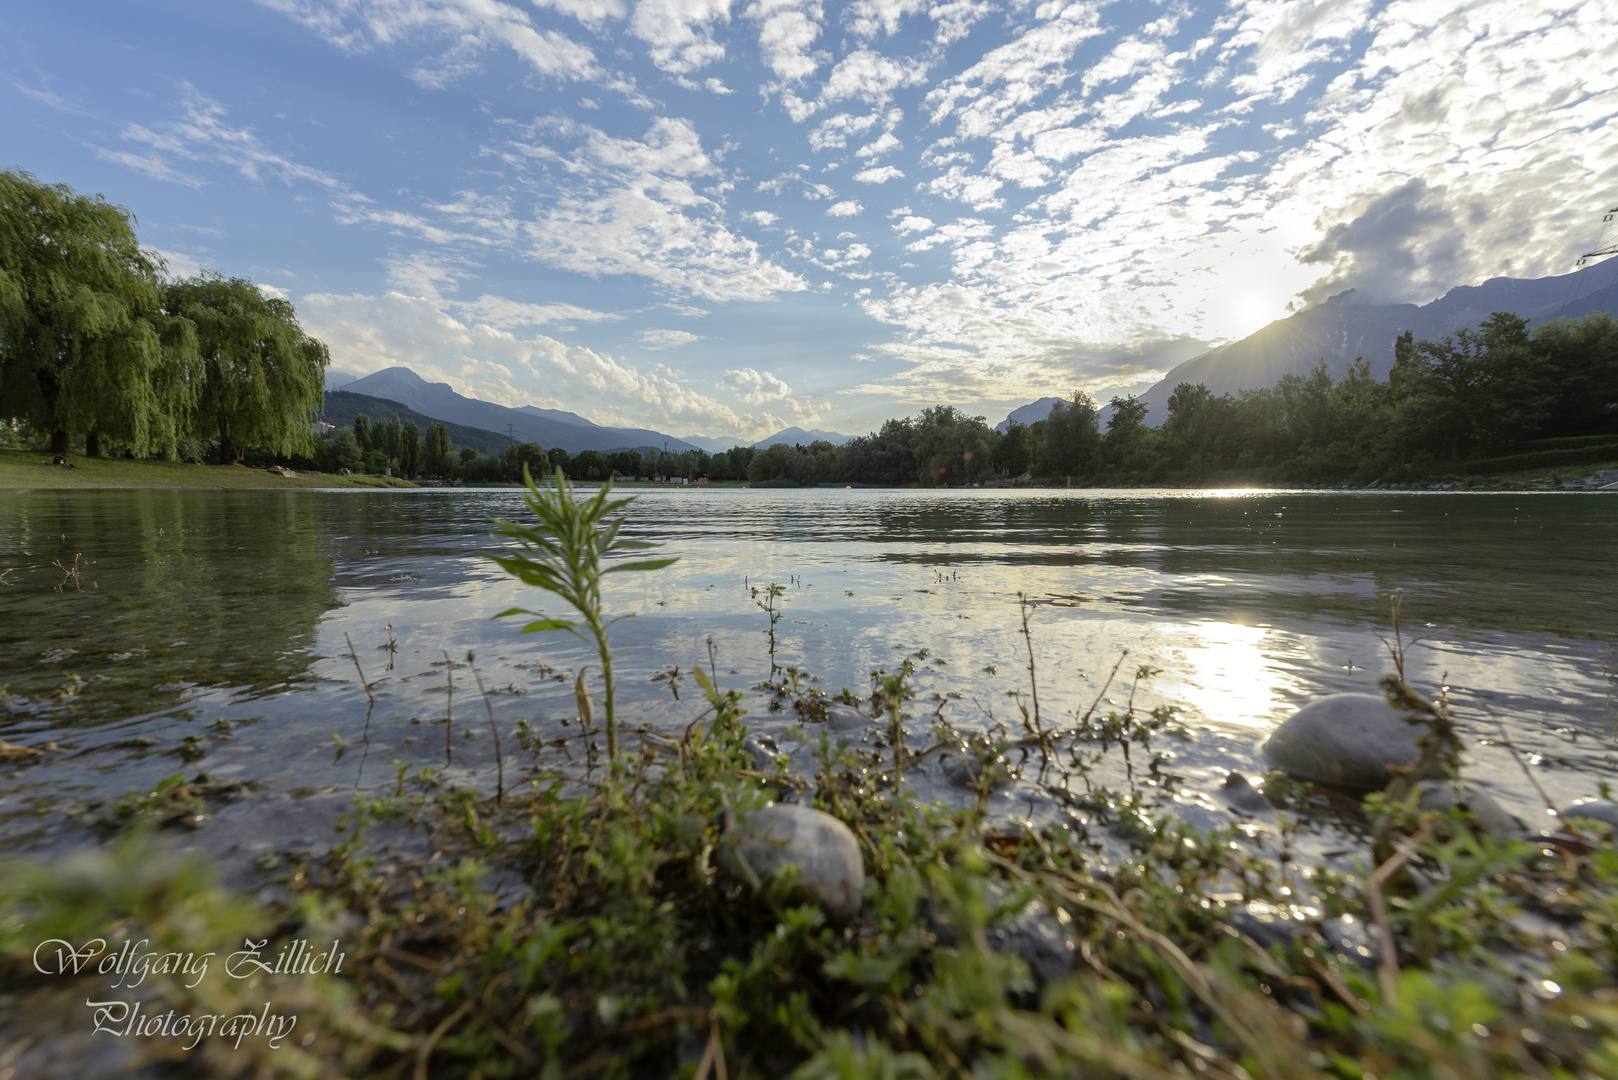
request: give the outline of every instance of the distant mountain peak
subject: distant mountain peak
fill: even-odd
[[[817,430],[807,430],[795,426],[786,428],[752,444],[756,449],[766,449],[770,446],[779,443],[794,445],[808,445],[817,441],[826,441],[836,445],[842,445],[854,437],[833,431]]]
[[[534,443],[547,449],[559,446],[573,454],[585,449],[605,451],[666,444],[672,452],[696,449],[691,443],[648,429],[604,427],[571,412],[527,406],[510,407],[458,394],[448,383],[430,383],[406,366],[393,366],[343,385],[346,391],[399,402],[420,414],[436,419],[494,432],[520,442]]]
[[[1014,410],[994,429],[1002,434],[1006,433],[1013,422],[1025,425],[1031,425],[1045,419],[1055,405],[1064,399],[1057,397],[1044,397]]]
[[[1273,322],[1242,339],[1210,349],[1172,368],[1163,379],[1136,397],[1148,406],[1147,424],[1158,425],[1166,418],[1168,398],[1180,383],[1203,384],[1216,395],[1272,386],[1285,374],[1304,374],[1323,361],[1332,375],[1340,379],[1357,358],[1369,360],[1374,378],[1386,378],[1393,361],[1393,346],[1399,334],[1409,330],[1417,339],[1443,339],[1464,328],[1473,328],[1495,311],[1511,311],[1535,325],[1558,317],[1581,318],[1597,310],[1610,311],[1614,284],[1618,282],[1618,258],[1560,276],[1536,279],[1492,278],[1478,285],[1458,285],[1428,304],[1378,302],[1352,288]],[[1012,419],[1029,424],[1046,416],[1054,399],[1044,398],[1014,410],[998,430],[1004,431]],[[1104,424],[1110,413],[1103,407],[1099,418]]]

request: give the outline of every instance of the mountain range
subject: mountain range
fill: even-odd
[[[807,446],[816,441],[826,441],[836,445],[841,445],[849,441],[853,436],[822,430],[808,430],[794,426],[782,430],[766,438],[750,444],[756,449],[765,449],[778,443]]]
[[[1322,361],[1338,379],[1358,357],[1369,361],[1374,378],[1386,379],[1394,359],[1394,340],[1407,329],[1418,339],[1441,339],[1463,328],[1474,328],[1495,311],[1513,312],[1536,325],[1559,317],[1580,318],[1597,311],[1610,311],[1618,295],[1618,258],[1565,275],[1538,279],[1493,278],[1477,286],[1458,286],[1427,305],[1370,303],[1351,290],[1272,323],[1245,338],[1207,351],[1177,366],[1138,398],[1148,406],[1147,423],[1157,425],[1167,416],[1167,400],[1179,383],[1202,384],[1217,395],[1274,385],[1284,374],[1304,374]],[[1057,398],[1043,398],[1014,410],[1000,426],[1002,432],[1012,419],[1028,424],[1044,418]],[[1111,410],[1102,408],[1103,424]]]
[[[444,383],[429,383],[407,367],[396,366],[339,384],[341,392],[398,402],[424,416],[547,448],[560,447],[572,454],[585,450],[609,451],[652,447],[680,451],[697,449],[691,442],[649,429],[619,428],[600,426],[575,413],[532,406],[509,407],[465,397]]]

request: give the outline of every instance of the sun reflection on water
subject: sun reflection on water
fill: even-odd
[[[1267,730],[1287,713],[1303,689],[1284,653],[1292,651],[1279,633],[1267,626],[1225,622],[1183,624],[1174,628],[1176,643],[1169,653],[1170,660],[1156,688],[1167,697],[1184,702],[1202,718],[1216,724]]]

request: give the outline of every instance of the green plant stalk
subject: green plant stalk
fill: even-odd
[[[643,550],[656,545],[618,538],[625,518],[607,516],[634,501],[630,498],[607,501],[610,483],[604,483],[593,498],[579,502],[559,467],[554,471],[554,491],[541,491],[524,465],[523,477],[527,490],[525,501],[539,521],[534,527],[498,520],[498,532],[517,541],[523,550],[490,557],[518,580],[556,595],[578,613],[580,621],[549,618],[519,607],[497,613],[496,618],[519,614],[539,616],[522,628],[524,633],[564,629],[595,649],[601,666],[610,775],[615,779],[620,775],[615,709],[615,689],[609,633],[612,624],[630,613],[608,620],[602,613],[600,583],[606,573],[660,569],[678,560],[674,557],[602,565],[602,556],[616,551]]]

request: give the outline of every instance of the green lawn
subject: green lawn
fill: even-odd
[[[417,486],[400,478],[356,475],[352,477],[300,471],[293,479],[245,466],[218,466],[171,462],[71,457],[73,468],[51,465],[48,452],[0,449],[0,490],[106,488],[225,488],[412,487]]]

